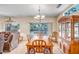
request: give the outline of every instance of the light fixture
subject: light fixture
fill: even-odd
[[[41,15],[40,5],[39,4],[38,13],[34,18],[35,19],[41,20],[45,18],[45,15]]]

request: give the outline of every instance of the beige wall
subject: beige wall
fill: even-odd
[[[60,14],[57,18],[57,30],[59,33],[59,22],[58,24],[59,19],[64,15],[62,14]]]
[[[30,34],[30,29],[29,31],[30,27],[30,23],[33,23],[31,22],[36,23],[40,21],[38,20],[34,20],[34,18],[30,17],[12,17],[12,21],[13,20],[20,24],[20,29],[23,36],[27,36],[25,35]],[[51,32],[56,31],[57,31],[57,21],[55,17],[46,17],[46,19],[41,21],[41,22],[46,23],[50,23],[51,24],[51,28],[49,25],[49,34],[51,34]],[[3,22],[8,18],[1,18],[0,25],[0,31],[4,31],[5,27],[3,26],[7,23]]]

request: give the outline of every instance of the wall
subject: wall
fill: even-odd
[[[7,19],[3,17],[1,17],[0,20],[0,32],[5,31],[5,24],[4,23],[6,22],[3,22]]]
[[[39,20],[34,20],[34,18],[32,17],[12,17],[12,21],[13,20],[20,24],[20,30],[23,36],[26,37],[27,34],[30,34],[30,30],[28,29],[30,29],[30,25],[29,24],[33,22],[34,23],[39,22]],[[41,22],[46,23],[51,23],[51,28],[50,26],[49,30],[50,35],[52,33],[50,32],[57,31],[57,21],[55,17],[46,17],[45,20],[41,20]],[[3,21],[4,20],[6,20],[6,18],[3,19],[2,17],[3,20],[1,22],[0,20],[0,31],[3,31],[5,27],[4,26],[6,23]],[[25,37],[24,39],[26,39]]]

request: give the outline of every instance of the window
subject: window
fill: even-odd
[[[41,32],[45,34],[43,35],[48,35],[48,23],[30,23],[30,30],[31,36],[38,34],[37,33],[37,32]]]
[[[20,25],[16,23],[7,23],[9,24],[5,24],[5,31],[8,31],[15,32],[19,30],[19,27]]]
[[[79,4],[77,4],[73,6],[64,13],[64,16],[68,16],[78,11],[79,11]]]

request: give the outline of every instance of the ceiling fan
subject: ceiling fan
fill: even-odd
[[[10,18],[12,17],[8,17],[8,19],[3,22],[16,22]]]
[[[62,6],[62,4],[58,4],[56,8],[58,8]]]

